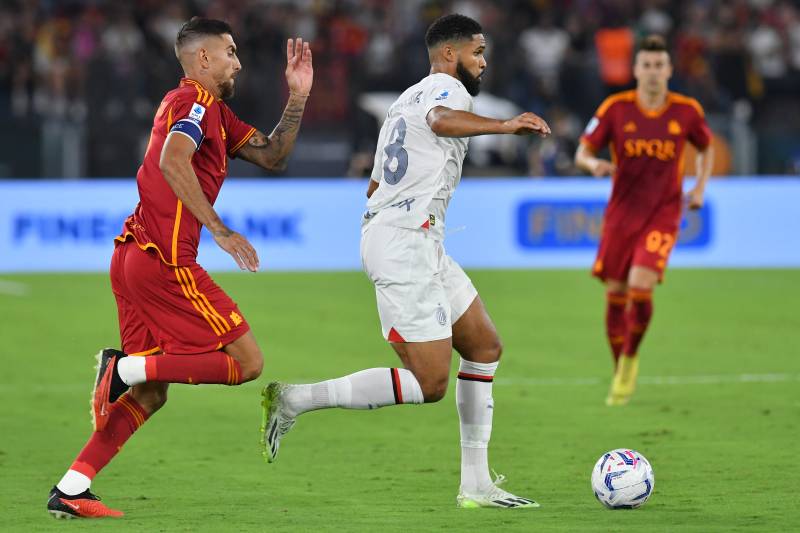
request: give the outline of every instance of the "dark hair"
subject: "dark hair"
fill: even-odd
[[[482,27],[478,22],[466,16],[458,14],[451,14],[440,17],[431,24],[426,33],[425,37],[425,41],[428,48],[432,48],[437,45],[444,42],[454,40],[471,40],[475,34],[483,33]]]
[[[638,47],[638,51],[657,52],[668,52],[667,43],[663,36],[654,34],[652,34],[643,38],[640,42]]]
[[[199,17],[193,17],[182,26],[177,35],[175,45],[176,52],[185,44],[198,38],[210,35],[221,35],[228,34],[233,35],[232,30],[228,23],[220,20],[210,19]]]

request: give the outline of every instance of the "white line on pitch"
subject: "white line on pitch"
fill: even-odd
[[[695,385],[741,383],[768,383],[800,381],[800,374],[772,373],[774,374],[707,375],[685,376],[639,376],[638,383],[652,385]],[[495,378],[494,383],[498,385],[519,386],[579,386],[607,384],[609,380],[605,378]]]
[[[0,294],[15,296],[26,296],[29,292],[29,286],[23,283],[0,279]]]

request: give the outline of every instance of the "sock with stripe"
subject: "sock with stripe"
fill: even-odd
[[[461,469],[461,491],[471,495],[486,492],[492,485],[488,464],[488,446],[492,429],[493,405],[492,389],[493,379],[498,363],[475,363],[461,358],[456,387],[456,399],[460,423],[461,447],[462,452]]]
[[[117,371],[120,377],[127,385],[131,386],[149,381],[175,383],[198,384],[219,384],[236,385],[241,383],[241,368],[240,363],[224,352],[218,351],[203,354],[189,355],[175,355],[165,354],[150,356],[130,356],[120,359],[117,365]]]
[[[626,317],[627,325],[627,331],[626,340],[623,352],[627,357],[635,357],[638,351],[639,346],[649,325],[653,312],[652,289],[637,289],[633,288],[629,290],[629,296],[631,303]]]
[[[608,291],[606,294],[607,305],[606,310],[606,330],[608,342],[612,352],[615,367],[622,352],[626,338],[626,318],[625,314],[628,298],[626,293]]]
[[[148,419],[149,415],[130,394],[124,394],[115,402],[110,407],[107,425],[103,431],[95,431],[90,438],[67,472],[56,486],[67,495],[74,495],[79,494],[89,488],[92,480],[99,471],[108,464],[137,429]]]
[[[284,391],[284,399],[288,415],[293,417],[308,411],[334,407],[353,409],[373,409],[396,404],[420,404],[424,402],[423,394],[419,384],[412,372],[403,368],[373,368],[364,370],[342,377],[313,384],[291,385]]]

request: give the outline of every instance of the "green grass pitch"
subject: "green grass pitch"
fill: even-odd
[[[89,395],[94,375],[93,356],[100,347],[118,345],[115,308],[106,275],[4,275],[0,287],[0,402],[0,529],[22,531],[570,531],[791,531],[800,527],[798,453],[800,449],[800,270],[672,270],[656,293],[654,320],[643,344],[640,389],[629,407],[609,408],[603,404],[612,368],[603,335],[603,288],[583,271],[478,271],[471,274],[504,340],[505,350],[494,392],[496,409],[490,456],[491,466],[508,477],[507,489],[541,502],[540,510],[456,510],[459,469],[458,423],[452,388],[445,400],[435,405],[392,407],[370,412],[334,410],[305,414],[284,441],[277,464],[264,464],[258,449],[259,389],[269,380],[320,380],[369,367],[397,365],[394,354],[381,338],[372,287],[362,273],[220,274],[214,277],[238,302],[266,353],[265,373],[258,382],[239,387],[172,385],[169,403],[133,437],[115,460],[96,478],[93,489],[127,516],[119,520],[55,522],[44,511],[46,496],[90,434]],[[603,451],[618,447],[636,448],[651,461],[657,478],[652,499],[638,511],[607,511],[594,500],[589,484],[590,469]]]

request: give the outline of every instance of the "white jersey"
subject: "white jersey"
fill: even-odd
[[[473,111],[473,100],[461,82],[448,74],[439,73],[430,75],[405,91],[391,106],[379,136],[371,179],[381,184],[367,202],[367,211],[364,215],[364,226],[374,224],[417,229],[428,221],[433,236],[443,239],[446,209],[457,185],[460,181],[463,163],[468,147],[468,138],[450,138],[437,136],[429,127],[426,118],[432,107],[443,106],[454,110]]]

